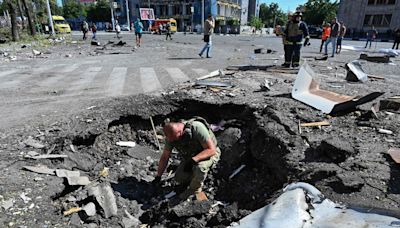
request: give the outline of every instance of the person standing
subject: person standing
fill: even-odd
[[[330,36],[325,44],[325,55],[328,55],[328,46],[331,42],[332,44],[332,53],[331,57],[334,57],[336,46],[337,40],[340,30],[340,25],[337,21],[337,18],[335,18],[332,20],[331,27],[331,31]]]
[[[115,27],[116,31],[117,38],[120,39],[121,37],[120,36],[121,28],[118,22]]]
[[[136,46],[139,47],[141,46],[141,40],[143,31],[143,27],[144,28],[142,23],[138,17],[134,23],[134,26],[136,42]]]
[[[87,35],[89,27],[87,22],[85,21],[83,21],[81,27],[81,29],[83,33],[83,40],[86,40],[87,39]]]
[[[322,49],[324,44],[330,36],[331,31],[330,24],[328,23],[324,23],[323,31],[322,32],[321,41],[320,52],[322,52]]]
[[[96,37],[97,30],[97,27],[95,23],[93,23],[91,29],[91,30],[93,34],[92,39],[94,40],[98,39]]]
[[[293,67],[299,67],[300,57],[300,51],[303,44],[303,38],[305,38],[304,45],[305,47],[309,42],[309,35],[308,28],[305,22],[301,21],[302,13],[297,11],[292,17],[292,19],[289,23],[288,21],[285,32],[285,42],[286,46],[285,57],[285,63],[281,66],[286,67],[290,67],[290,65]]]
[[[341,20],[340,25],[341,23],[340,30],[337,42],[336,54],[339,54],[341,52],[342,46],[342,42],[344,37],[346,33],[347,28],[346,27],[345,25]]]
[[[399,48],[400,40],[400,28],[397,28],[395,32],[394,33],[394,43],[392,49],[395,49],[395,45],[396,46],[396,50],[400,49]]]
[[[166,40],[167,40],[169,36],[170,40],[172,40],[171,31],[171,27],[170,23],[167,23],[166,28]]]
[[[369,42],[369,48],[371,48],[372,43],[376,38],[378,33],[376,29],[375,29],[373,25],[372,28],[366,33],[367,37],[367,41],[365,47],[366,49],[368,45]]]
[[[206,50],[206,56],[207,58],[211,58],[212,42],[212,38],[213,30],[215,26],[215,21],[212,15],[208,15],[208,17],[204,24],[204,36],[203,41],[204,39],[205,44],[202,50],[199,54],[199,55],[201,58],[203,54]]]

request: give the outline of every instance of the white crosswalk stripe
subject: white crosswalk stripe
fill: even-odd
[[[205,75],[209,73],[208,70],[201,68],[193,68],[192,70],[197,74],[200,76],[201,76]]]
[[[162,87],[153,68],[146,67],[142,67],[141,69],[140,67],[140,75],[142,88],[144,93],[146,93],[158,90],[162,88]]]
[[[122,94],[128,69],[125,67],[117,67],[113,69],[107,82],[108,87],[107,88],[107,94],[108,94],[112,96],[117,96]]]
[[[188,81],[191,79],[178,68],[166,68],[166,70],[171,77],[176,83]]]
[[[82,92],[81,90],[86,89],[95,78],[97,74],[101,71],[102,67],[89,67],[88,69],[81,74],[81,78],[75,81],[70,85],[70,89],[66,90],[69,91],[79,91],[79,93],[83,93]]]

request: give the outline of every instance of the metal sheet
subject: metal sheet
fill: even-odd
[[[345,65],[348,71],[346,78],[347,81],[351,81],[356,82],[358,81],[365,82],[368,80],[368,76],[364,71],[362,68],[361,64],[357,61],[353,61]]]
[[[300,69],[295,82],[294,86],[292,90],[292,97],[325,113],[335,114],[335,113],[348,111],[355,108],[358,104],[359,105],[366,103],[375,99],[384,93],[376,92],[372,93],[358,99],[354,97],[349,96],[340,94],[333,92],[319,89],[319,85],[314,79],[315,74],[308,64],[304,64]]]

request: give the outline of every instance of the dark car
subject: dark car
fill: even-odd
[[[310,26],[309,29],[309,34],[311,38],[321,38],[322,34],[322,28]]]

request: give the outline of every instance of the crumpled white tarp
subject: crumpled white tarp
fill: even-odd
[[[392,57],[395,57],[400,55],[400,51],[392,49],[379,49],[378,53],[379,51],[379,53],[383,53],[388,55]]]
[[[363,213],[343,206],[335,203],[330,200],[323,197],[320,191],[310,184],[300,182],[289,185],[284,189],[284,193],[279,196],[274,202],[252,213],[239,221],[235,227],[246,228],[278,228],[282,227],[299,228],[332,228],[336,227],[345,228],[384,227],[399,227],[400,219],[394,217],[371,213]],[[307,202],[306,196],[312,200]]]

